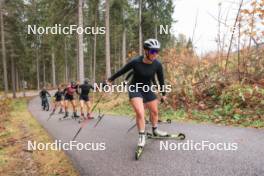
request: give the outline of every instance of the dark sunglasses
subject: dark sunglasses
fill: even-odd
[[[151,49],[150,51],[149,49],[149,54],[158,54],[158,52],[160,51]]]

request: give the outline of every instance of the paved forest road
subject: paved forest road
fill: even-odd
[[[89,122],[85,129],[84,128],[76,140],[82,143],[92,142],[97,143],[104,142],[106,147],[105,151],[88,151],[84,150],[80,151],[74,150],[66,152],[72,160],[75,166],[80,171],[80,175],[95,176],[166,176],[191,175],[196,176],[200,175],[205,176],[230,176],[234,175],[238,176],[264,176],[264,130],[238,128],[209,125],[205,125],[182,123],[163,124],[159,127],[170,132],[180,131],[185,133],[187,137],[185,141],[167,141],[172,146],[180,142],[187,142],[187,140],[193,140],[194,142],[209,141],[215,143],[237,143],[239,148],[235,151],[197,151],[193,150],[189,151],[178,150],[168,151],[164,150],[160,151],[160,141],[149,140],[141,159],[135,162],[134,156],[134,152],[137,141],[137,133],[135,128],[130,133],[126,133],[127,129],[135,122],[125,117],[120,118],[106,115],[96,128],[93,127],[95,120]],[[63,115],[55,115],[47,122],[49,112],[45,112],[40,109],[40,102],[39,98],[33,98],[29,104],[29,109],[33,115],[54,138],[66,142],[70,141],[80,126],[75,120],[69,120],[59,121],[58,118]]]

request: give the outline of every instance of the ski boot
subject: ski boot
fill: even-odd
[[[91,116],[91,113],[87,113],[87,119],[93,119],[95,118]]]
[[[63,112],[62,107],[59,112],[59,114],[63,114]]]
[[[61,118],[58,119],[60,120],[68,118],[69,114],[67,111],[65,111],[65,115]]]
[[[77,112],[73,112],[73,114],[72,118],[76,120],[76,119],[80,117],[80,116],[77,115]]]
[[[85,120],[87,119],[85,118],[84,113],[81,113],[81,118],[79,119],[79,123],[80,123]]]
[[[181,133],[170,133],[170,134],[168,133],[157,129],[157,127],[153,127],[153,133],[151,134],[152,133],[147,133],[147,137],[151,139],[168,139],[183,140],[185,139],[185,134]]]
[[[146,143],[146,136],[145,132],[140,132],[139,134],[139,138],[138,143],[135,154],[135,159],[138,160],[141,156],[143,152],[144,147]]]
[[[153,127],[152,130],[154,136],[159,137],[164,137],[168,136],[168,133],[164,131],[158,130],[157,127]]]

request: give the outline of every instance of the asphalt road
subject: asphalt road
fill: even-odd
[[[211,125],[183,123],[161,124],[160,128],[169,132],[182,132],[186,134],[187,138],[183,141],[167,141],[171,150],[160,149],[162,142],[157,140],[148,140],[143,154],[139,161],[134,160],[134,154],[137,142],[137,132],[135,128],[131,132],[126,133],[127,129],[135,122],[126,117],[119,117],[106,115],[95,129],[94,126],[96,120],[90,121],[77,138],[76,141],[85,144],[85,143],[94,144],[93,150],[80,150],[74,149],[66,152],[81,175],[94,176],[157,176],[213,176],[264,176],[264,130],[251,129],[247,128],[230,127]],[[55,114],[48,122],[47,120],[49,113],[41,110],[39,97],[30,100],[28,108],[33,115],[54,139],[60,140],[64,143],[70,141],[80,126],[77,122],[71,119],[60,121],[57,119],[63,115]],[[200,143],[207,140],[206,144],[211,143],[215,144],[220,143],[224,145],[232,144],[237,146],[237,150],[230,150],[226,151],[220,150],[214,150],[212,151],[207,148],[204,150],[174,150],[176,145],[180,143]],[[96,144],[105,145],[105,150],[98,150]],[[227,149],[232,148],[227,146]]]

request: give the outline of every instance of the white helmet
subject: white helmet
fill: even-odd
[[[145,41],[143,47],[144,45],[144,49],[154,49],[159,50],[160,48],[160,44],[158,40],[154,39],[149,39]]]

